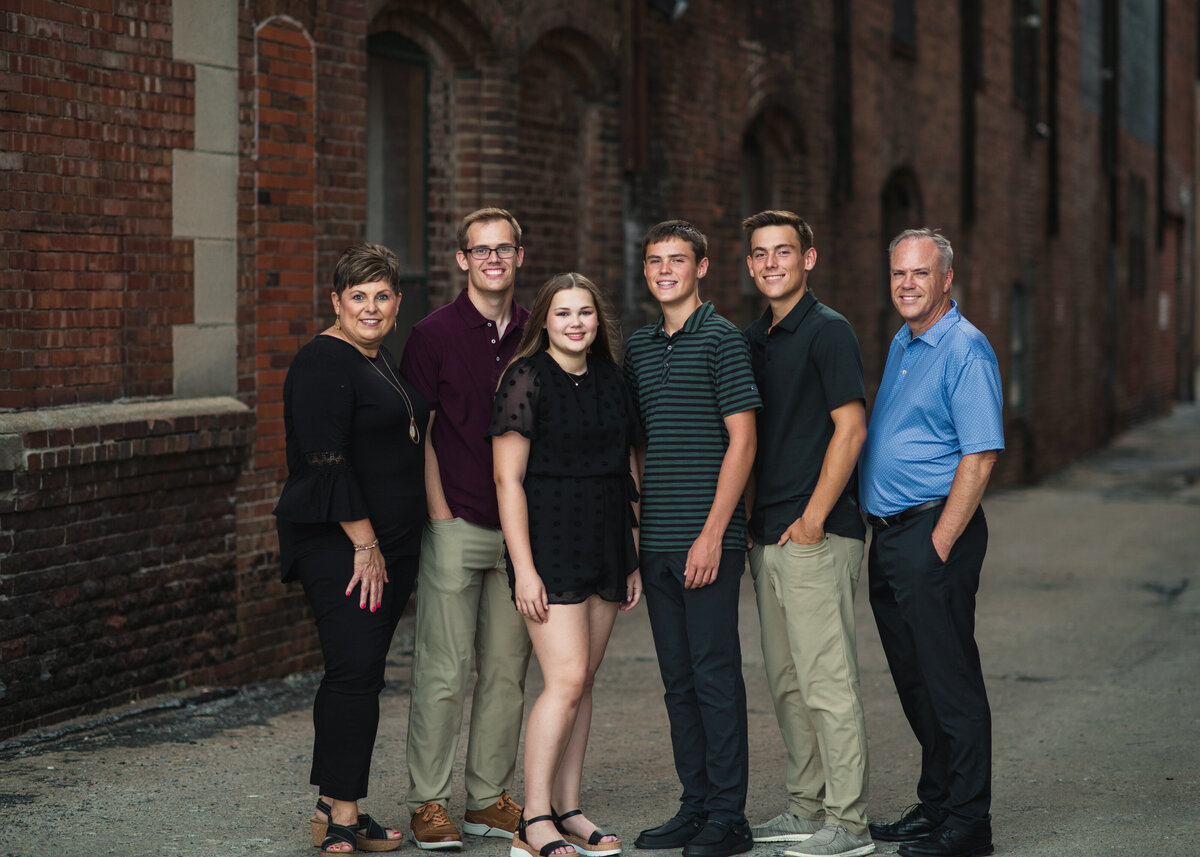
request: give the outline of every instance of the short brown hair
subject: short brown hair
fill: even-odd
[[[522,230],[514,215],[504,209],[493,207],[487,207],[475,211],[465,216],[458,227],[457,239],[460,250],[467,250],[468,233],[471,226],[477,223],[502,220],[508,223],[512,229],[516,246],[520,247],[522,243]]]
[[[344,250],[336,263],[333,278],[333,289],[340,297],[348,287],[375,282],[386,282],[396,293],[400,291],[400,270],[397,257],[391,250],[381,245],[363,242],[352,245]]]
[[[681,220],[668,220],[655,225],[645,234],[642,244],[643,259],[650,245],[677,238],[686,241],[693,249],[697,263],[707,256],[707,240],[705,235],[689,222]]]
[[[814,246],[814,235],[811,226],[802,218],[793,212],[785,210],[766,210],[746,218],[741,225],[748,240],[752,239],[753,233],[758,229],[771,226],[789,226],[795,229],[799,237],[801,254],[805,253]]]

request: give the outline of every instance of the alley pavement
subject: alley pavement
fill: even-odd
[[[1190,855],[1200,837],[1200,407],[1190,404],[1118,437],[1109,447],[1032,488],[990,492],[984,502],[992,537],[978,601],[977,634],[993,709],[994,759],[993,825],[997,855]],[[203,688],[151,700],[0,743],[0,857],[312,855],[308,823],[316,794],[307,781],[312,738],[310,706],[318,675],[304,674],[238,688]],[[679,795],[646,610],[620,615],[598,683],[582,805],[591,818],[630,843],[638,832],[674,814]],[[900,710],[870,613],[864,578],[857,599],[859,653],[870,746],[871,818],[893,820],[913,801],[920,753]],[[785,809],[782,748],[763,673],[752,587],[747,573],[742,589],[741,631],[749,710],[751,778],[747,815],[754,824]],[[400,625],[389,663],[369,796],[361,806],[387,825],[407,829],[405,751],[412,616]],[[466,837],[470,857],[506,857],[505,840]],[[461,823],[463,734],[450,806],[451,816]],[[781,857],[785,844],[757,845],[754,857]],[[527,686],[527,709],[541,685],[535,663]],[[896,846],[878,842],[879,853],[894,854]],[[399,853],[417,853],[410,842]]]

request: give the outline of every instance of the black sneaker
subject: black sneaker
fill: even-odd
[[[748,822],[744,819],[731,823],[709,820],[698,834],[683,846],[683,857],[725,857],[750,851],[753,847],[753,840]]]
[[[697,814],[682,811],[658,827],[642,831],[636,839],[634,844],[636,848],[646,850],[681,848],[702,831],[704,824],[704,818]]]

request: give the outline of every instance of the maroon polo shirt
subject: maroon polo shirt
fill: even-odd
[[[464,288],[455,300],[431,313],[415,325],[406,343],[400,367],[401,373],[425,398],[436,415],[430,440],[437,455],[444,492],[453,515],[480,526],[499,529],[500,523],[488,431],[494,395],[502,373],[517,350],[529,312],[514,302],[510,322],[502,338],[497,335],[496,325],[477,311]]]

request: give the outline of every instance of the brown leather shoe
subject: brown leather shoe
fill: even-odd
[[[450,819],[444,807],[432,800],[423,804],[414,812],[410,824],[410,837],[417,847],[424,850],[461,850],[462,844],[460,833]]]
[[[519,823],[523,807],[515,802],[505,791],[500,796],[494,804],[483,809],[465,811],[463,831],[472,835],[488,837],[507,838],[511,839]]]

